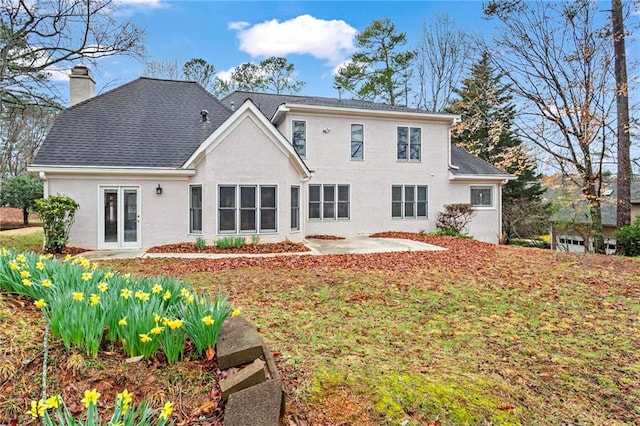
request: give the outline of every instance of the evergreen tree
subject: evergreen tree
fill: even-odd
[[[548,214],[546,206],[542,200],[543,188],[540,183],[541,175],[537,173],[535,161],[531,158],[522,142],[512,130],[515,113],[515,109],[508,87],[501,83],[502,77],[491,67],[489,53],[484,53],[479,61],[473,65],[470,77],[463,80],[461,88],[454,91],[459,98],[453,101],[447,112],[461,115],[462,119],[452,130],[452,141],[458,146],[501,169],[516,176],[516,180],[509,181],[503,188],[503,232],[505,238],[533,236],[545,231]]]

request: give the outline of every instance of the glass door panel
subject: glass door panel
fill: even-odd
[[[103,198],[104,200],[104,243],[118,243],[118,189],[105,189]]]
[[[123,189],[124,213],[124,232],[123,234],[125,243],[136,243],[138,240],[138,219],[137,196],[137,189]]]

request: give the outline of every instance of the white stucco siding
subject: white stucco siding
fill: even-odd
[[[169,179],[165,177],[151,178],[136,177],[116,179],[109,179],[98,176],[48,176],[49,195],[66,195],[74,199],[80,206],[70,233],[69,245],[90,249],[102,248],[99,239],[101,223],[99,224],[101,204],[100,194],[104,187],[130,187],[139,188],[140,197],[139,214],[141,223],[139,238],[141,248],[148,248],[158,245],[187,241],[188,231],[187,178]],[[162,188],[162,195],[156,194],[156,189],[159,184]]]
[[[287,238],[292,241],[301,241],[304,235],[302,231],[291,231],[290,220],[290,189],[292,184],[300,186],[302,216],[306,190],[305,184],[286,153],[272,140],[273,136],[267,135],[251,116],[246,116],[236,128],[207,153],[206,160],[199,163],[196,168],[196,175],[190,180],[204,183],[204,233],[207,241],[231,234],[218,232],[218,189],[220,185],[277,185],[277,232],[258,233],[261,242],[281,241]],[[255,235],[252,233],[238,233],[230,235]]]

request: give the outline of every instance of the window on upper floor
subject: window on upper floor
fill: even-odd
[[[292,143],[294,148],[300,157],[305,158],[306,156],[306,121],[298,121],[294,120],[292,123]]]
[[[392,185],[392,218],[404,219],[419,218],[428,218],[428,186],[424,185]]]
[[[364,160],[364,124],[351,124],[351,160]]]
[[[421,161],[421,128],[401,126],[397,128],[397,160],[414,161]]]
[[[309,185],[309,219],[333,220],[338,219],[349,219],[350,215],[350,189],[349,185],[341,185],[326,184],[322,185]]]
[[[494,208],[493,186],[470,186],[470,205],[475,208]]]

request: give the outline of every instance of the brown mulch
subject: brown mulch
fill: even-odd
[[[313,234],[315,235],[310,235],[305,237],[306,239],[310,239],[329,240],[343,240],[346,238],[342,237],[333,235]]]
[[[198,250],[195,244],[189,242],[165,245],[153,247],[147,251],[150,253],[196,253],[219,254],[263,254],[276,253],[299,252],[306,252],[310,250],[304,244],[285,241],[286,242],[272,243],[248,244],[241,248],[234,248],[222,249],[215,246],[208,245],[202,250]]]
[[[23,220],[23,216],[22,209],[18,208],[4,207],[0,207],[0,230],[4,230],[21,228],[25,227]],[[28,218],[30,223],[26,226],[33,227],[41,226],[42,224],[39,217],[36,213],[30,213]]]

